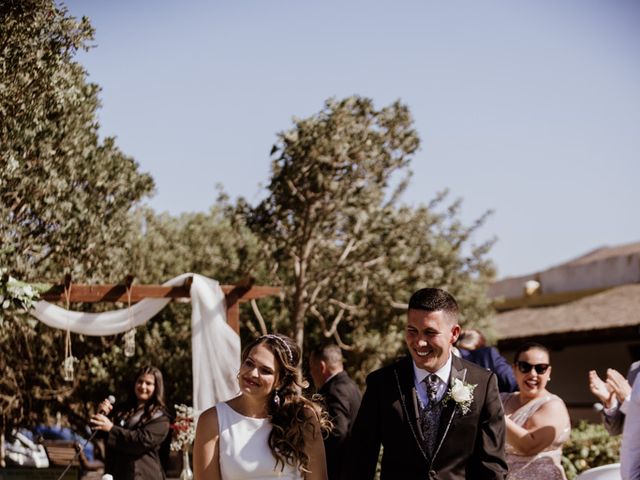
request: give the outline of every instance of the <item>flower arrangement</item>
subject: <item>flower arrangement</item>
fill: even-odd
[[[462,414],[467,414],[473,401],[473,392],[477,385],[464,382],[454,377],[451,388],[448,391],[444,399],[445,403],[451,400],[453,401],[461,408]]]
[[[170,447],[171,451],[188,451],[195,438],[195,430],[194,411],[192,407],[189,407],[183,404],[174,405],[177,414],[175,422],[171,425],[172,433],[172,439]]]
[[[39,290],[44,289],[40,286],[34,286],[28,283],[22,282],[7,274],[6,268],[0,268],[0,320],[3,316],[3,312],[10,309],[25,310],[29,310],[39,299]]]

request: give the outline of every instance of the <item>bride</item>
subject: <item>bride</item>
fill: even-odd
[[[274,478],[316,480],[326,480],[327,472],[322,434],[330,429],[331,425],[320,405],[301,396],[301,390],[307,386],[300,372],[300,350],[292,340],[284,335],[270,334],[257,338],[243,350],[241,367],[238,375],[240,395],[226,402],[220,402],[200,415],[197,427],[193,453],[195,480],[264,479]]]

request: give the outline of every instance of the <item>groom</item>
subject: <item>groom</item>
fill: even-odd
[[[460,332],[460,327],[457,323],[458,306],[453,296],[441,289],[425,288],[414,293],[410,300],[405,336],[410,356],[370,374],[367,379],[367,387],[353,428],[349,452],[345,457],[342,479],[373,479],[381,444],[383,448],[380,480],[411,479],[451,480],[474,479],[505,479],[507,469],[504,453],[505,423],[495,374],[451,354],[452,347]]]

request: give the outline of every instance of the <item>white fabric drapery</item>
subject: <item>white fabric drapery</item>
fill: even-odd
[[[186,273],[165,282],[164,286],[181,286],[187,277],[192,276],[193,280],[190,291],[192,307],[192,345],[193,393],[194,411],[199,412],[214,405],[218,402],[227,400],[239,393],[236,377],[240,364],[240,338],[226,322],[225,297],[217,281],[197,274]],[[118,334],[145,323],[169,303],[171,299],[145,299],[128,308],[102,313],[91,313],[70,311],[44,301],[37,302],[30,313],[39,320],[52,327],[86,335],[101,336]]]

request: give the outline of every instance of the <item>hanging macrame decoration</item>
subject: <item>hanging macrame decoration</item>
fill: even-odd
[[[124,353],[125,357],[133,357],[135,354],[135,341],[136,329],[132,328],[124,334],[123,339],[124,337]]]
[[[136,346],[135,341],[136,330],[133,326],[133,314],[131,306],[131,289],[130,285],[131,284],[127,285],[128,309],[128,321],[131,328],[123,335],[124,343],[124,353],[125,357],[133,357],[135,354],[135,350]]]
[[[72,382],[74,381],[74,362],[77,360],[73,357],[71,349],[71,340],[70,331],[68,330],[66,331],[65,346],[65,356],[62,367],[63,369],[63,378],[65,381]]]
[[[72,347],[70,329],[67,327],[65,338],[65,357],[62,366],[63,379],[68,382],[74,382],[74,364],[77,360],[72,353]],[[66,309],[70,310],[70,284],[65,286],[64,292],[66,304]]]

